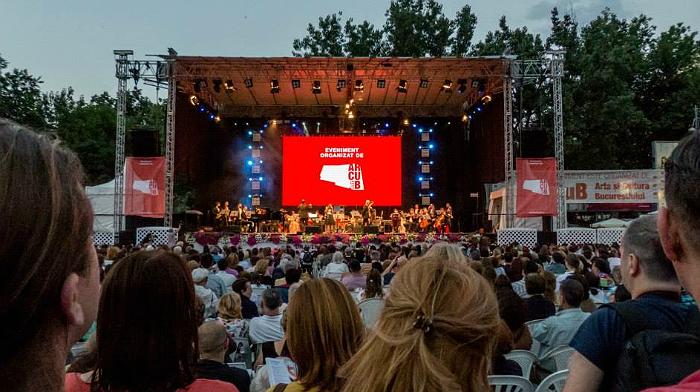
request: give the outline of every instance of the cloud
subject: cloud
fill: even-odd
[[[542,0],[530,8],[525,17],[529,20],[536,21],[549,19],[551,10],[555,7],[559,8],[560,15],[565,14],[571,14],[579,23],[579,25],[586,24],[597,17],[605,7],[611,8],[612,12],[622,17],[627,16],[621,0],[558,0],[554,1],[548,0]]]

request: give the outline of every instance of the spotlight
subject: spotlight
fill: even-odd
[[[205,112],[206,110],[206,106],[202,103],[200,103],[198,107],[198,111],[201,112]]]
[[[465,79],[459,79],[458,81],[459,87],[458,85],[457,91],[459,94],[463,94],[466,91],[467,87],[467,80]]]
[[[410,122],[408,118],[405,118],[403,121],[403,125],[406,126],[408,126]]]
[[[230,80],[226,80],[226,81],[224,84],[226,90],[229,91],[235,91],[235,88],[232,80],[228,79]]]
[[[191,95],[189,99],[191,105],[196,106],[199,102],[199,100],[197,96],[195,95]]]
[[[222,80],[220,79],[213,79],[212,82],[213,86],[213,90],[217,93],[220,93],[221,91]]]
[[[468,117],[467,114],[464,114],[462,117],[462,122],[466,122],[468,121]]]
[[[293,79],[291,83],[292,83],[292,88],[295,89],[300,88],[301,86],[300,80],[296,79]]]
[[[321,92],[321,82],[317,80],[314,80],[312,84],[312,93],[315,94],[320,94]]]
[[[427,88],[429,83],[430,82],[426,79],[421,79],[420,82],[419,87],[422,88]]]
[[[449,92],[450,90],[451,92],[452,84],[453,84],[451,80],[447,79],[446,79],[443,84],[442,87],[443,91]]]
[[[253,80],[250,78],[246,78],[244,81],[245,86],[248,88],[252,88],[253,86]]]
[[[216,114],[213,120],[217,123],[219,123],[221,120],[220,116],[217,114]]]
[[[340,91],[346,87],[346,80],[342,79],[338,79],[337,81],[336,88],[339,92]]]
[[[348,114],[348,119],[354,119],[355,117],[353,112],[351,110]]]
[[[397,88],[398,92],[401,93],[406,93],[407,91],[407,81],[405,80],[400,80],[399,85]]]
[[[354,90],[356,91],[360,91],[360,92],[364,90],[364,85],[362,80],[356,80],[355,83]]]
[[[270,90],[272,94],[276,94],[280,92],[279,80],[273,79],[270,83],[271,89],[272,90]]]
[[[481,100],[482,104],[486,105],[487,104],[491,102],[492,98],[490,95],[485,95]]]
[[[386,82],[384,79],[378,79],[377,82],[377,88],[385,88]]]

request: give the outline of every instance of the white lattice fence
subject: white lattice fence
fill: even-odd
[[[153,245],[168,245],[168,236],[169,232],[174,233],[176,239],[177,237],[178,229],[169,227],[142,227],[136,229],[136,244],[140,244],[143,240],[148,234],[153,234]]]
[[[610,245],[614,243],[620,243],[623,234],[625,230],[624,228],[602,228],[597,230],[597,243],[602,244]]]
[[[557,244],[592,244],[597,242],[596,230],[588,228],[569,228],[567,229],[561,229],[557,230]]]
[[[535,246],[537,243],[537,230],[533,229],[505,229],[497,231],[497,240],[498,244],[503,245],[508,245],[514,242],[531,247]]]
[[[113,245],[114,243],[114,233],[112,232],[96,231],[94,232],[93,233],[93,241],[94,245],[99,245],[97,246],[106,245]]]

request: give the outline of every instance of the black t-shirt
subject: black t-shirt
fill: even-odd
[[[233,384],[241,392],[249,392],[249,389],[251,382],[249,374],[245,370],[229,366],[219,362],[208,360],[200,360],[195,367],[197,378],[203,379],[218,380]]]
[[[542,295],[538,294],[530,297],[525,300],[527,307],[527,321],[543,319],[554,315],[556,311],[554,304],[549,300]]]
[[[241,301],[242,315],[244,319],[251,319],[259,316],[258,309],[257,305],[247,297],[245,295],[241,295]]]

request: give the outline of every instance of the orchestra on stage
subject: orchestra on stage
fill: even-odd
[[[318,208],[301,200],[295,211],[283,209],[273,212],[266,208],[250,209],[240,202],[232,210],[228,201],[216,202],[211,212],[214,226],[216,230],[248,233],[263,232],[300,233],[310,232],[317,233],[380,233],[388,232],[401,234],[408,233],[426,233],[431,232],[440,234],[452,232],[453,214],[451,205],[447,202],[444,208],[438,209],[432,204],[422,207],[416,204],[406,212],[395,208],[385,216],[384,211],[377,213],[373,201],[367,200],[361,208],[348,211],[343,207],[330,204]]]

